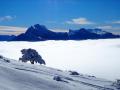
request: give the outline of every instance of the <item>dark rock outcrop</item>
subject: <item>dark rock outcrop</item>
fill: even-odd
[[[75,71],[70,71],[70,75],[79,75],[79,73]]]
[[[1,55],[0,56],[0,60],[4,61],[5,62],[10,63],[10,60],[9,59],[4,57]]]
[[[63,81],[60,76],[55,76],[54,75],[53,80],[59,81]]]
[[[118,79],[113,83],[113,87],[114,86],[119,90],[120,90],[120,79]]]

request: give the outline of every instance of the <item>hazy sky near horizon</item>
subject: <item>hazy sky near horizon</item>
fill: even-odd
[[[64,30],[69,29],[76,29],[84,27],[85,28],[100,28],[111,32],[120,33],[120,0],[0,0],[0,25],[2,28],[0,28],[0,33],[3,32],[3,33],[8,31],[10,32],[11,27],[15,27],[14,29],[18,27],[19,28],[15,30],[20,32],[24,30],[28,27],[37,23],[45,25],[49,28],[52,29],[60,29]],[[3,29],[3,25],[4,27],[4,31],[1,29]],[[8,28],[9,26],[10,28],[10,29]],[[25,27],[25,28],[21,28],[23,27]],[[6,31],[5,29],[6,27]]]

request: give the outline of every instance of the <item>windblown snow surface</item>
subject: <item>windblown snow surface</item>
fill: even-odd
[[[47,65],[45,66],[47,66],[64,70],[74,70],[84,74],[93,75],[97,77],[104,78],[111,80],[119,79],[120,77],[120,39],[101,39],[99,40],[92,40],[74,41],[70,40],[66,41],[50,41],[32,42],[0,42],[0,55],[2,55],[9,58],[17,60],[21,57],[21,53],[20,50],[26,48],[32,48],[38,51],[39,53],[45,61]]]
[[[111,81],[106,80],[97,78],[92,76],[82,75],[84,74],[76,75],[70,75],[70,72],[58,70],[59,69],[55,69],[48,67],[40,65],[33,65],[26,63],[18,62],[20,61],[11,60],[7,58],[0,58],[0,90],[118,90],[113,86],[113,82]],[[58,81],[54,80],[53,79],[54,76],[58,76],[60,77],[62,81]]]

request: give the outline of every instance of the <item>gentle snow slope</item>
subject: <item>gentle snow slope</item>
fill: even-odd
[[[114,80],[115,79],[120,78],[120,39],[102,39],[100,40],[93,40],[75,41],[52,41],[34,42],[0,42],[0,54],[9,58],[11,58],[17,60],[21,57],[21,53],[20,50],[24,48],[31,48],[36,49],[46,62],[47,66],[57,68],[64,70],[76,70],[81,73],[87,74],[94,75],[98,77],[105,78],[110,80]]]
[[[64,71],[63,71],[56,69],[51,68],[40,65],[33,65],[16,61],[11,59],[9,63],[4,60],[10,60],[6,58],[2,58],[4,59],[0,59],[0,90],[104,90],[118,90],[114,88],[116,87],[111,86],[113,82],[112,81],[108,81],[103,79],[99,79],[94,77],[89,76],[80,74],[81,75],[70,75],[70,72]],[[57,81],[53,80],[54,75],[55,76],[59,76],[61,77],[63,81]]]

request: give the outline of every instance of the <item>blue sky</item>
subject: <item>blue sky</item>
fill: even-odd
[[[0,0],[0,26],[2,26],[2,29],[0,28],[1,31],[5,26],[16,27],[20,27],[18,28],[24,27],[28,27],[37,23],[45,25],[49,28],[52,29],[60,30],[61,29],[69,29],[69,28],[73,29],[77,29],[82,27],[89,28],[101,28],[112,32],[119,33],[120,31],[120,0]]]

